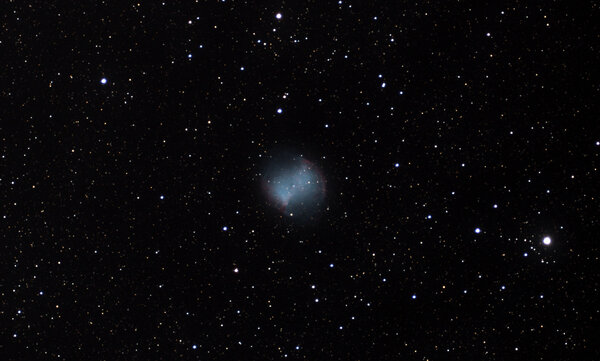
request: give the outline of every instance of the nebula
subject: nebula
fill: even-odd
[[[313,163],[302,157],[291,157],[290,159],[274,160],[263,176],[263,187],[267,194],[271,204],[287,216],[294,217],[301,217],[313,214],[319,209],[325,195],[325,181],[320,171]]]

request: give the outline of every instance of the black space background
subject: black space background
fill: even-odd
[[[535,360],[598,359],[598,266],[600,127],[598,121],[598,5],[594,2],[479,2],[333,1],[280,2],[202,1],[7,1],[0,4],[0,252],[0,352],[2,360],[448,360]],[[314,220],[299,222],[272,209],[260,188],[261,167],[277,148],[299,152],[319,166],[327,180],[326,206]]]

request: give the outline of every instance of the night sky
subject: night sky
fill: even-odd
[[[0,360],[526,360],[600,359],[598,338],[599,298],[600,147],[599,6],[593,2],[572,3],[565,1],[487,3],[456,1],[288,1],[252,3],[241,1],[2,1],[0,16]]]

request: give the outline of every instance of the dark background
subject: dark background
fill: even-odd
[[[323,1],[250,3],[237,1],[4,1],[0,6],[0,358],[4,360],[291,360],[534,360],[598,359],[598,259],[600,128],[598,121],[598,5],[594,2],[505,2]],[[261,167],[280,151],[297,151],[320,168],[327,181],[326,205],[311,222],[298,222],[271,208],[260,186]]]

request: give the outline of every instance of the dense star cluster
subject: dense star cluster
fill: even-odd
[[[362,1],[248,2],[233,0],[193,1],[4,1],[0,15],[0,231],[0,360],[536,360],[600,360],[599,344],[594,337],[600,315],[599,288],[600,162],[598,4],[560,2]]]

